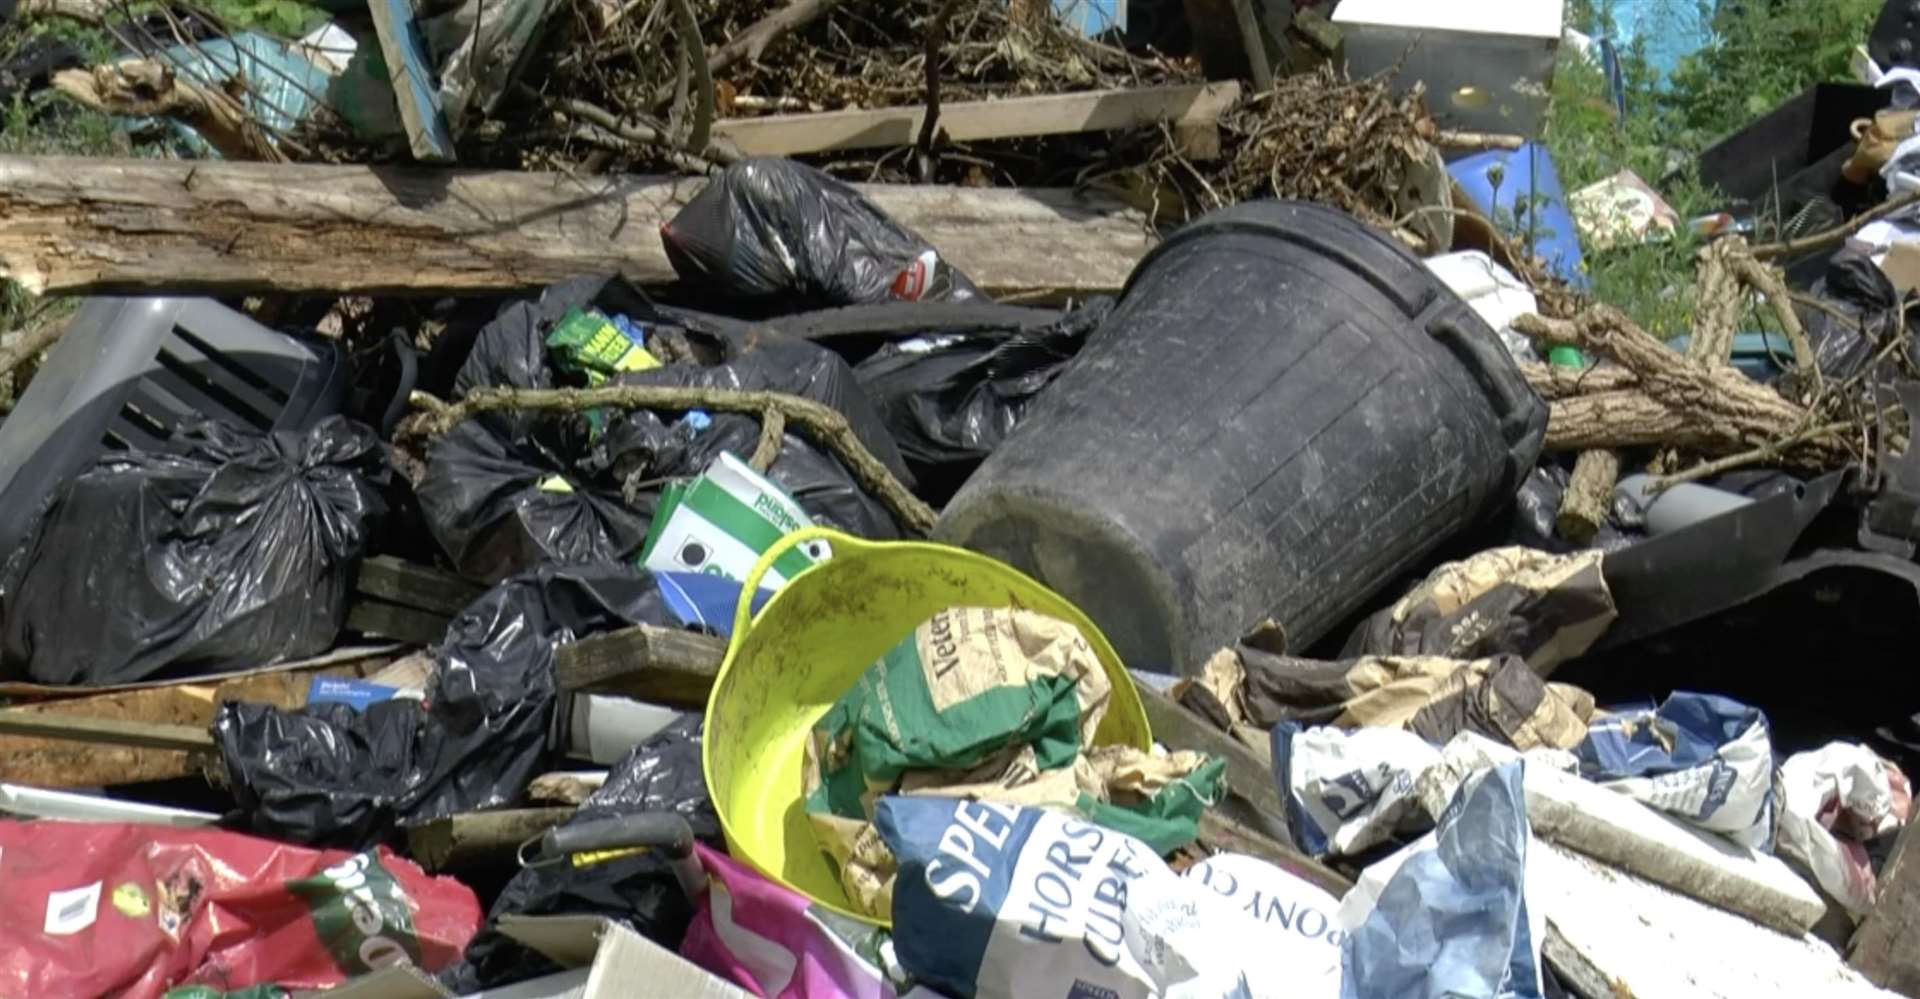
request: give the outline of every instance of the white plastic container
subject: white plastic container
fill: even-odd
[[[1539,137],[1548,100],[1556,54],[1563,30],[1562,0],[1342,0],[1331,20],[1342,30],[1349,72],[1357,80],[1401,67],[1395,79],[1402,87],[1425,81],[1429,109],[1443,128]]]

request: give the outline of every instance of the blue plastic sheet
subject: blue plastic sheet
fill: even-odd
[[[1529,143],[1514,151],[1494,150],[1467,157],[1449,164],[1448,171],[1476,208],[1492,221],[1496,229],[1527,244],[1554,275],[1580,291],[1590,291],[1579,235],[1552,158],[1544,145]]]
[[[316,98],[324,99],[332,76],[286,43],[252,32],[239,32],[231,40],[213,39],[160,50],[160,59],[180,79],[205,89],[220,90],[225,82],[238,77],[246,82],[242,102],[252,117],[272,133],[289,132],[313,110]],[[205,158],[219,158],[192,127],[169,120],[193,153]]]
[[[1543,990],[1537,931],[1529,912],[1524,892],[1529,831],[1523,784],[1524,763],[1515,761],[1470,778],[1457,793],[1434,832],[1395,857],[1400,863],[1381,890],[1374,908],[1343,942],[1343,999],[1542,999]]]
[[[666,606],[685,625],[704,629],[721,637],[730,637],[742,584],[722,576],[690,572],[654,572],[654,576]],[[756,615],[775,591],[763,587],[755,594],[752,610]]]
[[[1094,38],[1110,30],[1125,31],[1127,27],[1127,10],[1128,0],[1053,0],[1052,5],[1054,12],[1064,26],[1087,38]]]

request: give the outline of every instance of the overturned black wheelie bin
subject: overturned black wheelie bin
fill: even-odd
[[[946,508],[935,537],[1005,559],[1072,599],[1098,623],[1131,667],[1178,672],[1196,671],[1210,653],[1266,621],[1281,626],[1293,648],[1305,648],[1441,542],[1508,501],[1542,449],[1547,413],[1492,330],[1405,248],[1341,212],[1303,202],[1258,202],[1214,212],[1173,234],[1136,268],[1119,303],[1082,352]]]

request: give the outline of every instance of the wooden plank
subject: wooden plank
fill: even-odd
[[[228,701],[252,701],[288,707],[302,706],[314,675],[365,677],[384,667],[388,654],[224,679],[207,678],[176,682],[168,686],[121,690],[18,706],[11,710],[55,720],[72,716],[189,727],[204,731],[212,720],[218,705]],[[198,773],[198,763],[182,750],[91,743],[0,734],[0,781],[43,787],[94,787],[186,777]]]
[[[175,678],[96,686],[53,685],[19,681],[0,683],[0,698],[37,701],[53,699],[88,697],[110,693],[179,687],[183,684],[212,685],[268,674],[305,671],[310,673],[328,667],[352,670],[364,663],[373,664],[367,668],[377,668],[389,661],[402,646],[394,643],[380,643],[339,648],[313,657],[238,670],[203,675],[185,679]]]
[[[440,641],[445,635],[449,617],[437,613],[371,599],[359,599],[349,607],[345,625],[348,629],[370,637],[385,638],[408,643],[425,645]]]
[[[937,127],[950,139],[957,142],[1128,129],[1165,121],[1185,126],[1212,124],[1239,99],[1241,88],[1237,82],[1108,90],[941,105]],[[924,123],[925,106],[729,119],[715,123],[714,136],[730,142],[746,156],[778,156],[838,150],[913,145]]]
[[[726,640],[702,634],[647,625],[641,625],[559,646],[555,653],[555,676],[560,689],[568,691],[589,690],[621,693],[647,702],[695,707],[704,705],[727,649]]]
[[[1704,999],[1837,999],[1887,996],[1842,962],[1832,948],[1808,934],[1787,935],[1629,875],[1537,838],[1529,843],[1526,883],[1528,906],[1539,906],[1548,924],[1543,950],[1547,962],[1582,994],[1594,999],[1686,997]]]
[[[439,613],[449,619],[463,610],[486,591],[486,587],[453,574],[388,556],[377,556],[363,561],[356,582],[356,592],[395,604]]]
[[[1848,961],[1875,983],[1909,996],[1920,996],[1920,830],[1920,821],[1911,822],[1901,831],[1892,852],[1878,876],[1876,905],[1860,924],[1849,945]]]
[[[106,745],[186,751],[211,751],[216,747],[213,739],[204,727],[131,721],[34,712],[16,708],[0,709],[0,734],[24,735]]]
[[[1798,935],[1813,927],[1827,911],[1818,894],[1779,858],[1734,844],[1722,836],[1700,832],[1625,796],[1578,777],[1543,767],[1529,768],[1524,779],[1528,813],[1533,834],[1578,851],[1631,874],[1789,934]]]
[[[384,167],[44,157],[0,157],[0,270],[37,292],[419,294],[531,288],[571,277],[618,273],[644,284],[670,283],[675,275],[656,232],[706,183],[703,179],[648,176],[594,176]],[[1065,190],[869,185],[858,188],[886,214],[917,232],[988,294],[1033,301],[1116,292],[1152,243],[1144,215],[1112,199]]]
[[[430,871],[481,866],[502,866],[512,863],[519,845],[570,818],[575,810],[571,806],[464,813],[433,820],[407,830],[409,855]]]
[[[410,0],[370,0],[369,7],[379,45],[388,70],[389,80],[414,158],[425,162],[452,162],[456,155],[434,78],[434,69],[427,63],[424,41]]]
[[[1273,819],[1269,826],[1276,831],[1285,831],[1285,805],[1280,795],[1270,766],[1251,750],[1201,717],[1189,711],[1163,693],[1141,686],[1139,690],[1154,737],[1169,747],[1196,750],[1225,758],[1227,762],[1226,775],[1230,793],[1242,799],[1255,810]],[[1285,846],[1296,846],[1290,840]]]

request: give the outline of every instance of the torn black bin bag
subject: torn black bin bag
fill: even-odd
[[[635,556],[646,539],[651,511],[629,507],[621,498],[618,482],[584,464],[591,446],[580,423],[558,420],[508,427],[483,419],[471,419],[436,439],[429,448],[426,473],[416,492],[432,536],[463,574],[494,582],[541,563],[582,564],[617,561]],[[507,439],[502,433],[521,432],[520,439]]]
[[[361,712],[333,703],[289,711],[262,704],[224,703],[216,714],[213,730],[240,809],[258,834],[304,843],[355,848],[389,839],[399,826],[514,802],[546,762],[551,719],[557,695],[552,666],[554,646],[587,635],[639,623],[677,627],[650,574],[619,564],[539,568],[496,586],[459,614],[432,653],[436,667],[423,704],[406,699],[374,703]]]
[[[1901,328],[1900,307],[1901,296],[1881,268],[1868,255],[1856,250],[1843,250],[1833,256],[1823,277],[1814,286],[1811,292],[1845,317],[1823,310],[1803,310],[1821,374],[1828,378],[1848,378],[1865,369],[1893,333]],[[1890,378],[1898,373],[1891,366],[1884,374]]]
[[[4,656],[7,673],[47,684],[106,685],[202,674],[315,654],[331,648],[345,617],[351,585],[373,523],[385,510],[378,491],[388,472],[380,442],[370,429],[336,415],[304,431],[263,432],[213,421],[183,430],[181,453],[107,452],[63,490],[30,543],[17,555],[5,603]]]
[[[460,995],[560,970],[538,955],[495,929],[502,915],[598,915],[628,923],[645,936],[677,952],[693,913],[693,901],[687,898],[660,851],[646,851],[523,868],[515,873],[489,912],[489,924],[470,942],[462,961],[440,973],[440,983]],[[685,818],[697,838],[719,845],[722,833],[705,784],[701,760],[701,717],[690,712],[639,745],[611,770],[607,779],[560,828],[568,828],[611,817],[670,811]]]
[[[660,230],[667,255],[678,276],[702,295],[738,307],[775,308],[788,311],[890,301],[966,301],[983,297],[976,287],[918,235],[892,220],[850,186],[812,167],[784,159],[758,158],[731,165]]]
[[[953,336],[925,336],[890,344],[856,366],[853,372],[879,410],[924,491],[944,501],[1016,427],[1034,399],[1068,365],[1114,304],[1111,299],[1099,298],[1043,327],[1018,327]]]

